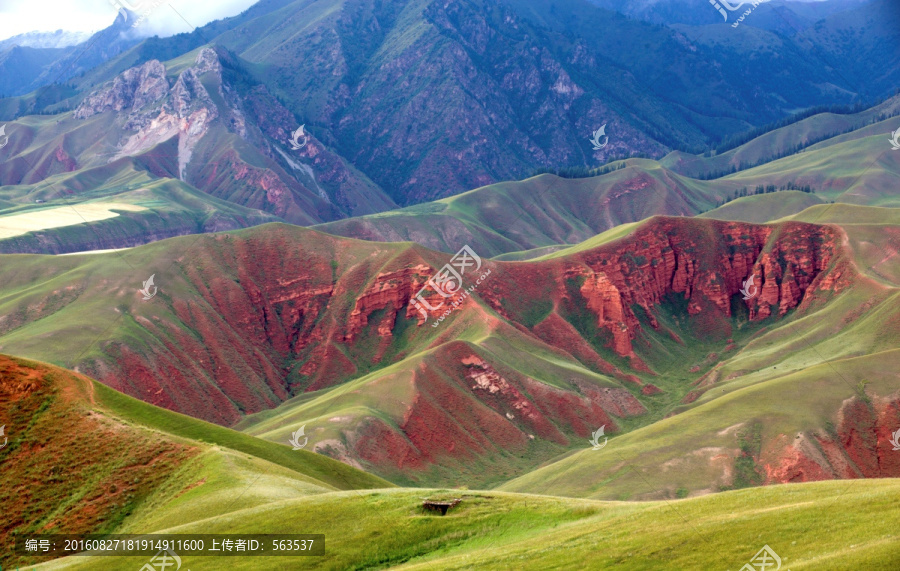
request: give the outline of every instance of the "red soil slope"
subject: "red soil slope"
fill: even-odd
[[[135,307],[135,321],[143,330],[139,339],[116,338],[105,348],[110,360],[84,364],[84,369],[114,388],[155,404],[224,424],[236,422],[242,414],[272,407],[297,392],[326,388],[454,337],[451,324],[467,311],[456,311],[439,327],[432,327],[443,308],[430,314],[427,324],[409,300],[449,257],[414,246],[395,246],[358,242],[276,225],[237,234],[203,238],[181,262],[188,292]],[[504,320],[539,344],[561,350],[590,369],[640,384],[634,373],[649,372],[640,355],[644,348],[635,344],[643,329],[632,308],[644,308],[651,327],[660,327],[654,316],[665,295],[683,296],[689,315],[708,336],[730,337],[730,303],[747,277],[755,275],[760,293],[748,302],[752,320],[781,315],[827,291],[838,291],[849,282],[844,265],[829,266],[835,258],[836,231],[827,227],[795,223],[772,226],[677,218],[655,218],[624,239],[562,259],[525,263],[484,262],[481,271],[492,270],[491,277],[464,302],[467,308],[487,304],[490,319]],[[630,358],[633,371],[618,370],[565,318],[574,311],[590,313],[601,331],[607,331],[611,353]],[[550,304],[538,323],[529,323],[528,312],[538,303]]]
[[[730,344],[734,303],[745,303],[751,322],[775,318],[824,302],[849,285],[855,273],[841,252],[838,228],[799,223],[767,226],[725,221],[659,217],[649,220],[622,239],[564,257],[523,263],[484,261],[477,273],[465,274],[465,285],[487,271],[491,274],[443,321],[438,320],[447,306],[429,312],[427,320],[409,301],[451,257],[412,245],[359,242],[286,225],[269,225],[235,233],[200,237],[183,256],[172,246],[176,267],[157,279],[164,284],[158,296],[145,304],[135,292],[128,328],[113,329],[101,347],[105,356],[78,363],[79,368],[118,390],[154,404],[223,424],[233,424],[246,414],[270,408],[298,393],[331,387],[429,349],[431,353],[415,372],[415,400],[394,426],[375,416],[361,429],[345,433],[347,450],[336,455],[362,463],[387,476],[414,467],[426,471],[438,464],[477,465],[466,459],[514,456],[534,438],[552,446],[531,459],[557,453],[602,425],[614,433],[618,419],[643,413],[645,404],[663,390],[650,382],[654,377],[650,330],[686,344],[696,335]],[[587,375],[551,381],[504,365],[532,356],[553,354],[554,360],[601,374],[622,384],[603,387]],[[660,318],[675,311],[691,330],[669,329]],[[485,353],[457,339],[486,336],[493,348]],[[746,303],[739,292],[751,275],[758,290]],[[435,306],[442,298],[433,292],[424,297]]]
[[[900,393],[888,398],[863,399],[856,397],[845,402],[837,415],[838,420],[833,433],[797,435],[792,443],[776,442],[769,445],[776,451],[777,461],[763,465],[767,483],[805,482],[832,479],[844,479],[890,477],[900,477],[900,454],[891,443],[892,433],[900,428]]]
[[[4,425],[7,443],[0,451],[3,478],[0,490],[0,543],[11,546],[11,533],[100,533],[112,522],[119,521],[133,510],[146,495],[163,482],[184,462],[195,455],[196,449],[177,443],[152,432],[136,428],[106,416],[92,405],[91,381],[74,373],[0,355],[0,425]]]

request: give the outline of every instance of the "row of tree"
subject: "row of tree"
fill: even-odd
[[[817,114],[826,113],[845,115],[855,114],[871,108],[887,100],[893,96],[887,96],[866,103],[860,102],[850,105],[829,105],[813,107],[775,122],[724,138],[711,149],[718,155],[735,148],[763,134],[798,122]],[[900,94],[899,88],[894,95]]]
[[[581,178],[587,178],[599,176],[624,168],[627,164],[623,161],[615,163],[609,163],[601,167],[596,167],[592,168],[584,166],[577,166],[557,168],[552,168],[546,167],[537,169],[530,176],[536,176],[542,174],[552,174],[564,178],[572,179]]]
[[[772,184],[768,185],[758,185],[752,190],[745,187],[736,190],[721,200],[717,202],[716,208],[735,200],[743,197],[785,191],[799,191],[812,194],[815,194],[815,190],[809,185],[796,185],[792,180],[784,185],[778,187]]]
[[[859,129],[859,126],[851,126],[843,130],[818,136],[787,147],[778,152],[760,159],[752,163],[743,161],[726,169],[699,174],[696,178],[700,180],[710,180],[719,178],[777,160],[781,158],[799,153],[806,148],[821,142]],[[895,116],[900,115],[900,110],[896,110],[890,113],[882,113],[872,118],[868,124],[874,124]],[[712,156],[712,151],[708,151],[702,156],[707,157]]]

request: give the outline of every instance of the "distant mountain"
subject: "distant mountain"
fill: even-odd
[[[530,250],[509,260],[542,255],[624,224],[655,215],[690,216],[705,212],[711,217],[760,222],[795,213],[810,205],[833,200],[864,205],[900,205],[892,185],[900,170],[890,149],[889,134],[899,126],[900,96],[855,113],[822,112],[775,126],[734,147],[698,156],[675,150],[658,161],[646,159],[617,160],[597,171],[582,169],[493,184],[446,199],[368,216],[366,212],[389,210],[393,205],[378,187],[312,135],[306,148],[294,152],[288,142],[293,118],[226,52],[220,48],[214,60],[222,63],[221,82],[229,102],[210,106],[203,97],[181,95],[185,129],[174,132],[169,114],[176,112],[160,81],[155,96],[150,79],[163,73],[155,61],[133,69],[92,94],[69,118],[10,123],[7,127],[12,142],[3,150],[18,158],[0,164],[0,179],[20,183],[0,191],[0,211],[5,216],[31,217],[31,228],[15,224],[20,233],[0,236],[0,252],[58,253],[127,247],[180,234],[233,229],[280,219],[308,225],[330,220],[317,229],[342,236],[379,241],[411,241],[452,254],[465,242],[491,258]],[[33,213],[46,212],[45,221],[85,200],[98,208],[111,203],[128,203],[138,208],[86,223],[77,217],[58,227],[38,223]],[[167,82],[176,85],[177,73],[198,74],[197,57],[216,52],[200,50],[168,64]],[[715,211],[725,201],[759,189],[805,189],[808,194],[791,200],[788,195],[736,200]],[[226,118],[242,116],[243,131],[236,130]],[[122,125],[146,125],[135,133],[118,129]],[[187,135],[193,129],[208,130],[200,139]],[[54,172],[53,186],[40,182]],[[216,73],[200,75],[218,84]],[[87,146],[78,142],[102,136]]]
[[[179,36],[149,39],[42,97],[0,101],[0,117],[76,106],[97,86],[151,60],[172,61],[210,42],[225,47],[246,63],[247,72],[325,144],[384,191],[394,204],[408,205],[443,197],[495,182],[521,178],[539,167],[594,166],[621,156],[661,157],[674,149],[701,151],[720,140],[813,106],[868,101],[889,95],[900,82],[894,8],[884,0],[850,6],[791,35],[745,26],[735,29],[715,21],[717,14],[707,1],[697,8],[714,20],[708,25],[660,27],[578,0],[501,1],[463,0],[457,2],[344,0],[326,10],[323,2],[277,0],[259,3],[242,14]],[[589,136],[605,126],[596,149]]]
[[[14,42],[15,37],[0,43],[0,93],[4,96],[24,95],[52,84],[62,83],[99,65],[127,50],[142,41],[130,31],[130,26],[124,13],[120,13],[112,25],[73,45],[61,45],[80,36],[63,34],[58,39],[59,47],[45,47],[30,44],[48,43],[47,39],[35,39],[27,44]],[[23,107],[18,111],[22,114],[41,110],[41,105],[56,101],[38,101]],[[4,51],[3,44],[9,45]],[[23,68],[27,69],[26,73],[21,72]]]
[[[46,49],[47,48],[61,48],[78,45],[86,41],[92,36],[92,32],[82,32],[74,31],[58,30],[54,32],[30,32],[14,36],[0,41],[0,53],[13,46],[17,46]]]
[[[248,23],[216,38],[248,60],[278,72],[268,82],[294,111],[334,133],[335,147],[404,206],[493,182],[517,177],[539,166],[591,165],[618,156],[639,153],[659,157],[672,148],[701,147],[720,136],[781,118],[789,110],[888,93],[890,78],[872,78],[848,87],[842,77],[858,58],[846,45],[830,69],[815,59],[816,43],[833,41],[828,30],[802,42],[715,25],[735,34],[718,33],[715,42],[635,21],[577,0],[528,2],[512,0],[490,5],[474,0],[451,3],[386,3],[370,10],[353,0],[307,27],[313,7],[294,3],[278,11],[278,16],[255,19],[252,30],[269,29],[264,43],[249,42]],[[593,151],[587,137],[605,123],[609,141],[600,151]],[[888,50],[866,66],[887,65],[895,50]],[[871,41],[885,39],[879,29]]]
[[[124,247],[178,234],[231,229],[276,220],[305,225],[390,209],[396,206],[375,184],[316,138],[318,129],[300,130],[300,124],[266,87],[248,75],[238,60],[224,49],[202,48],[166,65],[156,59],[129,69],[89,93],[73,112],[6,124],[9,143],[0,151],[7,159],[0,163],[0,209],[9,216],[2,219],[25,232],[11,237],[0,234],[0,251],[62,253],[97,248]],[[125,214],[98,220],[98,228],[89,229],[77,218],[64,225],[50,222],[57,214],[64,216],[73,203],[91,202],[95,205],[128,203],[135,207]],[[24,227],[11,217],[28,217],[30,212],[47,212],[39,223],[32,217]]]
[[[25,94],[34,89],[36,78],[47,68],[74,52],[75,48],[36,48],[13,45],[0,51],[0,95],[5,96]]]
[[[753,5],[749,2],[728,1],[728,5],[740,7],[733,12],[722,7],[728,17],[727,21],[709,0],[588,0],[594,5],[621,13],[629,17],[661,25],[684,24],[699,26],[734,22],[741,15]],[[819,20],[836,13],[858,7],[874,0],[763,0],[753,9],[752,18],[746,19],[746,25],[768,30],[785,32],[805,29]]]
[[[868,109],[849,114],[819,113],[763,133],[738,146],[717,154],[695,155],[675,151],[658,160],[632,159],[610,163],[593,176],[591,171],[541,175],[521,181],[497,183],[451,197],[385,213],[330,222],[315,228],[337,235],[376,241],[412,241],[430,248],[452,253],[464,242],[487,256],[513,260],[503,255],[522,250],[533,250],[525,258],[546,254],[568,244],[578,243],[622,224],[632,223],[654,215],[704,216],[764,223],[802,210],[811,205],[833,200],[861,205],[900,206],[894,183],[900,175],[900,158],[890,151],[889,134],[900,127],[900,95]],[[759,186],[771,193],[785,189],[807,190],[742,198],[715,209],[727,200],[758,191]]]

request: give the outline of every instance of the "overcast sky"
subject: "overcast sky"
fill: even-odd
[[[154,35],[165,36],[191,31],[191,27],[201,26],[213,20],[238,14],[258,0],[0,0],[0,40],[23,33],[34,31],[53,31],[61,29],[69,31],[92,32],[105,28],[115,19],[116,9],[113,4],[117,2],[131,7],[141,14],[150,8],[150,14],[137,30],[142,35],[150,36]],[[819,0],[798,0],[803,1],[823,1]]]
[[[115,2],[130,6],[142,13],[149,8],[153,10],[138,30],[141,34],[166,36],[191,30],[191,26],[201,26],[213,20],[238,14],[258,0],[0,0],[0,40],[29,31],[54,31],[60,29],[71,31],[99,31],[112,23],[116,14]],[[179,17],[175,10],[184,17]]]

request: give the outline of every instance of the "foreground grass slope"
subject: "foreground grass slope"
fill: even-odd
[[[403,490],[330,493],[278,502],[172,528],[172,533],[325,533],[326,556],[291,558],[234,557],[226,559],[230,569],[246,570],[329,569],[609,569],[642,570],[739,569],[767,544],[782,558],[784,570],[854,570],[891,571],[900,559],[896,522],[884,515],[900,510],[900,480],[826,482],[729,492],[696,499],[641,503],[600,502],[498,492],[466,492],[442,490]],[[36,569],[95,569],[99,561],[109,569],[126,569],[143,564],[143,558],[102,558],[73,557],[39,565]],[[444,518],[421,511],[421,497],[461,497],[464,501]],[[183,556],[185,568],[217,569],[224,561],[216,557]]]
[[[9,441],[0,451],[4,486],[0,492],[0,541],[6,546],[14,533],[109,533],[130,530],[145,532],[280,500],[344,489],[386,487],[389,483],[325,457],[271,443],[155,407],[116,392],[84,376],[38,362],[0,355],[0,422]],[[11,564],[15,559],[8,551],[0,554],[0,565]]]

